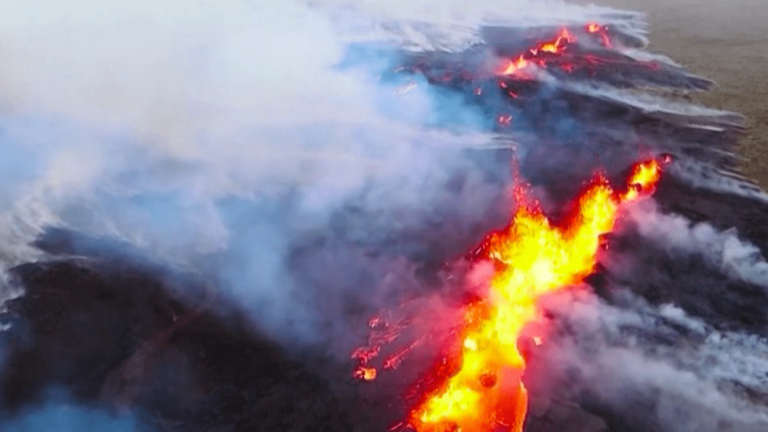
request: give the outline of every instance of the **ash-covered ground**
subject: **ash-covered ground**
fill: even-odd
[[[0,339],[0,422],[3,430],[218,431],[385,431],[403,419],[409,407],[405,392],[439,353],[428,343],[410,351],[397,368],[368,383],[354,379],[352,351],[366,341],[369,319],[381,310],[402,311],[410,325],[399,337],[406,341],[450,322],[468,289],[473,251],[487,234],[506,225],[515,206],[511,187],[524,180],[553,221],[561,218],[596,171],[620,185],[633,163],[653,157],[669,159],[655,195],[626,206],[587,283],[541,300],[550,336],[532,351],[524,380],[532,396],[525,431],[646,432],[764,431],[768,426],[768,225],[768,196],[734,170],[743,129],[741,116],[691,104],[689,95],[712,86],[665,57],[647,52],[644,16],[629,12],[551,2],[404,3],[325,1],[284,3],[141,1],[120,5],[27,0],[0,15],[0,146],[3,150],[0,225],[4,301]]]

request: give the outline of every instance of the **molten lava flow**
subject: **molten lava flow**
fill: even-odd
[[[553,225],[536,203],[528,198],[524,187],[517,187],[515,196],[519,205],[509,226],[504,230],[490,235],[472,256],[493,262],[495,270],[485,293],[467,305],[457,317],[462,322],[447,335],[456,343],[410,392],[413,406],[405,420],[398,427],[407,425],[419,432],[521,432],[527,411],[527,391],[521,380],[527,360],[517,343],[525,332],[530,333],[531,325],[541,321],[536,303],[542,296],[580,283],[593,272],[603,235],[613,230],[620,204],[653,193],[661,174],[661,163],[655,159],[633,166],[624,192],[615,192],[605,179],[598,175],[578,198],[574,211],[563,224]],[[412,319],[390,314],[383,314],[368,321],[371,332],[367,345],[356,350],[351,356],[359,362],[354,377],[366,381],[377,380],[377,369],[371,362],[384,353],[383,348],[396,340],[404,329],[413,324]],[[382,370],[395,369],[408,353],[430,336],[423,335],[413,342],[387,355],[380,366]],[[542,344],[541,334],[529,334],[532,344]],[[424,320],[437,319],[424,314]]]
[[[573,72],[578,66],[589,67],[595,64],[610,62],[607,58],[602,59],[592,54],[587,54],[582,50],[569,48],[580,39],[567,29],[561,29],[556,37],[552,40],[539,42],[533,47],[528,49],[523,53],[504,62],[497,72],[503,76],[514,76],[526,78],[524,71],[531,66],[537,66],[543,68],[547,68],[553,65],[568,73]],[[598,38],[605,49],[613,49],[614,45],[610,37],[607,27],[594,23],[586,25],[581,34],[590,38]]]
[[[661,171],[660,164],[657,160],[653,159],[649,161],[641,164],[634,165],[628,184],[630,189],[624,194],[624,199],[635,199],[640,193],[648,194],[652,194],[655,190],[656,185],[660,179]]]
[[[562,52],[566,47],[568,43],[572,43],[576,41],[576,37],[569,33],[567,29],[562,29],[559,34],[555,40],[550,42],[546,42],[531,50],[532,55],[536,55],[539,51],[546,52],[556,54]]]
[[[529,65],[529,61],[525,59],[523,54],[516,59],[510,62],[501,73],[503,75],[512,75]]]
[[[591,23],[586,26],[587,33],[596,34],[600,36],[602,43],[605,48],[612,48],[613,46],[609,36],[607,27],[595,23]]]
[[[546,42],[540,42],[535,46],[508,63],[501,73],[503,75],[513,75],[531,64],[535,64],[544,65],[543,57],[547,54],[561,54],[567,47],[569,43],[576,42],[577,38],[566,29],[562,29],[558,35],[554,40]]]
[[[365,367],[361,367],[356,370],[354,376],[359,379],[367,381],[371,381],[375,379],[377,375],[377,370],[374,368]]]
[[[661,173],[659,163],[653,160],[635,166],[629,181],[629,191],[621,194],[615,192],[603,178],[598,176],[579,198],[576,213],[562,226],[553,226],[535,202],[526,202],[524,189],[517,189],[517,196],[520,204],[509,227],[488,237],[484,244],[487,257],[496,263],[498,269],[493,278],[486,299],[470,306],[465,314],[458,369],[433,391],[426,394],[410,414],[408,423],[419,432],[460,431],[464,432],[521,431],[527,410],[527,392],[521,380],[526,362],[517,345],[524,327],[538,318],[536,302],[541,296],[581,282],[593,271],[602,236],[613,229],[619,204],[653,191]]]

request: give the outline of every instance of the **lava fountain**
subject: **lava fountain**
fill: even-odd
[[[480,299],[466,306],[453,352],[428,373],[432,388],[423,392],[403,423],[419,432],[444,432],[451,431],[474,432],[522,431],[527,409],[527,391],[521,379],[526,366],[526,359],[517,344],[525,329],[541,319],[536,301],[543,296],[580,283],[594,271],[603,236],[613,230],[621,204],[653,193],[661,171],[660,162],[654,159],[634,166],[625,191],[615,191],[602,175],[596,175],[576,201],[575,211],[560,224],[553,224],[542,211],[539,204],[530,198],[524,185],[514,189],[518,206],[508,227],[487,237],[480,247],[478,256],[493,263],[495,270],[487,290]],[[376,378],[376,368],[361,366],[356,373],[358,377],[369,381]],[[532,340],[541,344],[541,335],[531,334]],[[379,346],[367,353],[379,354]],[[357,352],[357,359],[364,358]]]

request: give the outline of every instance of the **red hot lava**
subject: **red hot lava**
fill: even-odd
[[[524,330],[534,323],[544,324],[536,303],[542,296],[582,283],[594,270],[603,235],[612,231],[621,205],[653,193],[662,169],[657,159],[634,165],[624,193],[614,190],[602,176],[597,174],[577,199],[576,211],[562,225],[553,225],[536,202],[530,199],[525,187],[517,187],[515,195],[518,206],[508,227],[487,237],[481,247],[481,258],[494,264],[495,271],[482,298],[466,306],[449,352],[426,376],[430,385],[422,388],[401,426],[408,426],[419,432],[521,432],[527,411],[527,391],[521,379],[526,366],[526,360],[518,348],[518,341]],[[374,330],[368,344],[352,354],[359,364],[354,376],[369,381],[376,379],[377,371],[370,362],[379,355],[382,347],[397,338],[405,322],[386,323],[377,317],[369,325]],[[384,369],[396,368],[406,354],[418,344],[419,339],[384,361]],[[533,335],[533,340],[540,344],[542,335]]]
[[[577,67],[573,61],[566,61],[572,56],[569,52],[571,48],[579,39],[568,29],[564,28],[560,30],[557,36],[550,41],[541,41],[523,53],[512,59],[506,61],[499,70],[499,74],[505,76],[513,76],[518,75],[525,78],[523,71],[531,66],[537,66],[546,69],[552,61],[557,59],[556,64],[563,70],[570,73]],[[585,28],[587,35],[595,35],[599,37],[602,45],[611,50],[614,46],[609,36],[608,28],[591,22]],[[588,63],[600,63],[601,59],[591,56],[583,56]]]

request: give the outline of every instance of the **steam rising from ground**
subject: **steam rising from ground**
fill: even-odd
[[[758,336],[734,332],[721,332],[670,304],[657,308],[629,295],[623,308],[610,306],[591,297],[578,294],[546,300],[549,311],[561,310],[567,317],[560,322],[559,331],[571,333],[565,339],[555,337],[536,369],[540,373],[559,374],[571,387],[567,391],[577,394],[582,391],[581,399],[586,406],[600,406],[610,399],[614,412],[606,412],[608,418],[624,412],[622,421],[627,430],[663,430],[673,431],[720,430],[724,427],[747,431],[761,431],[768,421],[768,412],[755,397],[754,390],[765,387],[765,376],[768,366],[765,361],[766,347]],[[637,415],[625,414],[635,410]],[[574,370],[578,379],[573,380]]]
[[[498,137],[483,130],[488,120],[478,107],[419,82],[404,95],[378,75],[393,59],[377,53],[362,67],[346,67],[349,43],[394,41],[407,51],[459,51],[482,41],[480,25],[506,25],[524,28],[602,22],[644,43],[642,16],[596,7],[579,7],[555,1],[472,2],[288,1],[277,2],[142,0],[106,4],[88,1],[25,0],[0,7],[0,177],[0,255],[4,268],[45,256],[28,245],[48,227],[56,226],[120,240],[160,260],[197,271],[227,287],[226,294],[250,310],[254,323],[288,345],[324,344],[337,338],[346,347],[356,331],[340,317],[377,308],[397,294],[428,290],[416,261],[435,252],[429,246],[450,243],[436,263],[460,255],[492,225],[502,226],[509,211],[510,175],[488,176],[499,160],[484,154],[469,158],[467,148],[492,147]],[[766,350],[747,334],[718,332],[671,306],[651,306],[638,301],[610,307],[589,295],[559,303],[558,310],[580,330],[552,346],[553,357],[579,369],[601,397],[623,393],[627,386],[640,391],[663,389],[657,410],[658,422],[670,431],[717,430],[722,419],[748,422],[755,406],[733,401],[718,386],[720,381],[751,376],[768,369],[749,349]],[[732,233],[662,214],[652,207],[639,207],[629,216],[642,237],[661,243],[673,254],[700,254],[731,277],[762,286],[768,285],[768,267],[755,248]],[[649,112],[716,118],[724,113],[596,85],[572,84],[570,90],[627,104]],[[615,329],[631,326],[653,334],[664,317],[699,335],[700,344],[686,351],[677,346],[648,353],[654,345],[625,340]],[[684,423],[673,410],[686,404],[711,409],[712,419]],[[744,349],[741,364],[718,353]],[[623,263],[616,257],[608,263],[619,273]],[[603,339],[584,344],[587,335]]]
[[[661,214],[650,202],[642,206],[634,207],[630,221],[636,225],[641,235],[658,243],[669,253],[676,255],[702,255],[709,264],[735,279],[740,279],[764,287],[768,287],[768,264],[758,248],[754,245],[739,238],[739,233],[734,227],[724,232],[705,222],[695,224],[682,216]]]

